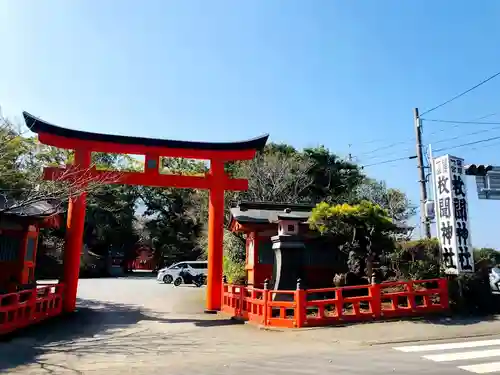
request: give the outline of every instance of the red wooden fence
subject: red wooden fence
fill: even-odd
[[[46,319],[61,314],[62,308],[62,296],[64,284],[55,284],[53,285],[47,285],[15,293],[0,295],[0,335],[3,335]]]
[[[449,306],[447,281],[443,279],[431,279],[433,280],[401,281],[370,285],[334,288],[287,291],[276,291],[224,284],[222,311],[234,317],[267,326],[294,328],[332,325],[344,322],[353,322],[429,314],[448,310]]]

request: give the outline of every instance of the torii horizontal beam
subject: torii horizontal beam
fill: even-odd
[[[225,175],[216,179],[210,173],[203,176],[175,175],[171,174],[157,174],[138,172],[125,172],[115,171],[97,170],[93,168],[87,171],[83,170],[81,174],[85,178],[79,179],[75,173],[68,173],[69,168],[59,167],[45,167],[43,176],[44,180],[63,181],[79,180],[96,181],[102,181],[108,184],[117,184],[146,186],[157,187],[168,187],[202,189],[208,190],[216,184],[225,191],[244,191],[248,189],[248,181],[245,179],[233,179]],[[106,178],[107,174],[111,178]]]

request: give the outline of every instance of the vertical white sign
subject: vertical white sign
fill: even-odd
[[[451,274],[468,273],[474,272],[474,264],[469,227],[467,193],[466,189],[463,159],[448,155],[434,159],[434,177],[435,191],[436,195],[435,199],[437,222],[437,233],[441,247],[442,261],[447,273]]]

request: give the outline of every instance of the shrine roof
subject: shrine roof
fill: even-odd
[[[59,202],[52,201],[48,200],[43,200],[31,203],[24,204],[20,203],[16,203],[16,201],[4,199],[0,199],[0,215],[1,215],[30,218],[37,219],[43,219],[60,214],[64,211],[60,206]],[[8,207],[13,207],[8,209],[8,211],[3,211]]]
[[[241,224],[264,224],[277,223],[279,219],[301,220],[304,222],[308,220],[315,205],[307,204],[292,204],[284,203],[262,202],[240,202],[237,206],[230,209],[231,217],[231,221],[235,221]]]
[[[42,133],[54,135],[68,139],[77,139],[83,141],[111,143],[130,145],[140,145],[148,147],[158,147],[174,149],[182,149],[210,151],[233,151],[254,150],[259,151],[263,149],[268,139],[268,134],[248,140],[232,142],[209,142],[187,141],[160,139],[96,133],[65,128],[49,123],[34,116],[27,112],[22,112],[27,126],[31,131],[38,134]]]

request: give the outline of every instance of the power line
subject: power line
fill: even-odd
[[[468,124],[487,125],[500,125],[500,122],[489,122],[469,121],[459,121],[451,120],[431,119],[422,119],[422,120],[430,122],[448,123],[459,124]]]
[[[405,160],[414,159],[416,158],[416,155],[412,155],[414,156],[408,156],[392,159],[379,162],[375,163],[367,164],[362,166],[362,168],[379,165],[385,164],[393,162]]]
[[[487,78],[476,85],[461,93],[442,103],[420,114],[420,116],[422,116],[433,111],[446,105],[463,96],[484,84],[500,75],[500,72],[498,72],[493,75]]]
[[[491,147],[496,146],[498,147],[500,144],[499,142],[494,142],[492,143],[481,147],[481,149],[483,149]],[[477,147],[472,147],[471,150],[476,150],[479,148]]]
[[[430,136],[434,135],[460,127],[460,125],[465,124],[490,125],[500,125],[500,122],[483,122],[477,121],[500,114],[500,112],[494,112],[468,121],[462,121],[439,119],[420,119],[423,121],[456,124],[453,126],[440,129],[427,135]],[[356,155],[356,158],[369,155],[401,145],[403,145],[414,140],[414,137],[403,140],[393,142]],[[430,143],[436,144],[461,138],[470,135],[475,135],[491,130],[497,129],[499,127],[493,127],[486,130],[482,130],[477,132],[469,133],[436,141]],[[362,142],[360,144],[367,144],[379,142],[387,139],[379,139],[370,141]],[[384,153],[374,157],[379,158],[391,155],[392,151],[388,153]],[[409,151],[414,147],[409,147],[401,151]]]
[[[456,136],[455,137],[447,138],[433,142],[432,143],[433,145],[449,141],[459,139],[464,137],[468,137],[468,136],[480,134],[488,132],[492,130],[500,129],[500,126],[496,126],[486,129],[480,130],[473,132]]]
[[[408,143],[408,142],[413,140],[413,138],[411,138],[409,139],[404,141],[400,141],[396,142],[383,146],[377,148],[360,154],[360,156],[364,155],[368,155],[373,153],[397,146],[399,145]]]
[[[476,144],[478,144],[491,141],[494,140],[500,139],[500,136],[495,136],[497,137],[493,137],[481,140],[470,142],[453,146],[443,148],[434,150],[434,152],[436,152],[448,150],[457,148],[464,147]]]

